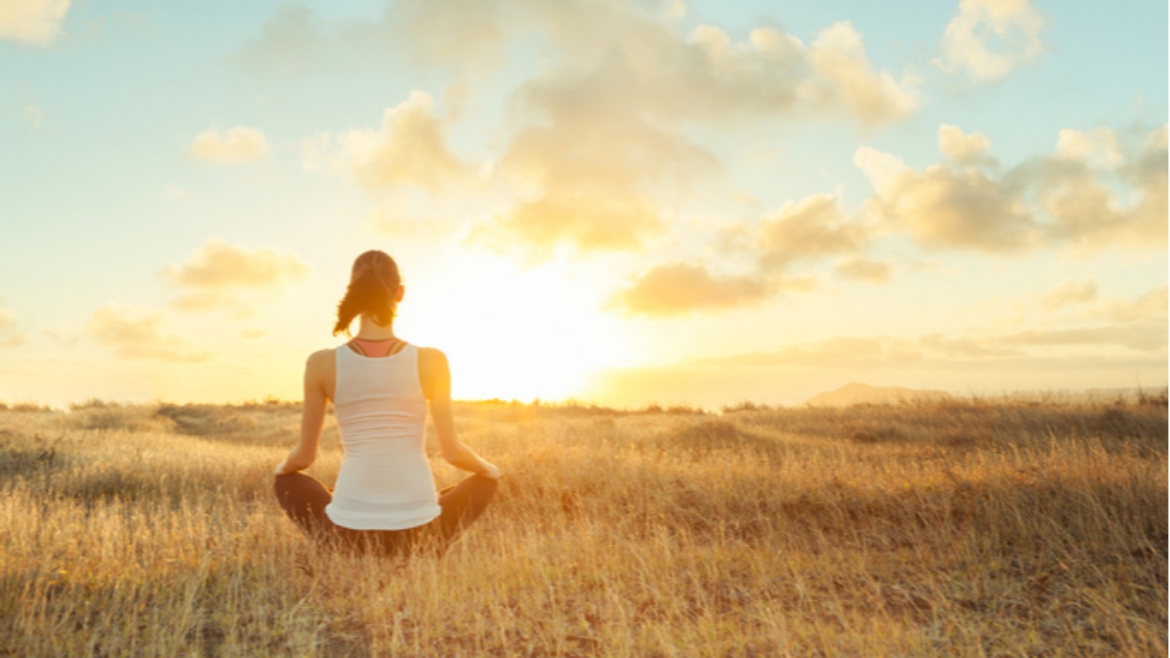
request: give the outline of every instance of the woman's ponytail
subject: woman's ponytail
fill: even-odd
[[[377,324],[385,326],[390,325],[395,317],[397,293],[400,281],[397,265],[391,257],[383,252],[375,250],[364,253],[355,260],[350,281],[345,294],[337,308],[337,321],[333,330],[334,335],[348,332],[350,326],[354,319],[363,314],[371,317]]]

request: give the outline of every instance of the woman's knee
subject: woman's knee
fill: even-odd
[[[311,476],[300,472],[296,472],[274,476],[273,489],[279,502],[283,505],[287,504],[291,499],[301,501],[309,501],[319,504],[323,501],[327,504],[331,497],[329,491],[317,480]]]
[[[273,489],[279,499],[283,501],[284,497],[291,491],[297,487],[302,477],[305,477],[300,473],[286,473],[274,477],[273,485]]]

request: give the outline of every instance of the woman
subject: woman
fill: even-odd
[[[305,370],[303,419],[299,444],[275,470],[275,491],[280,504],[296,524],[315,537],[357,549],[393,553],[430,540],[444,547],[483,512],[495,491],[500,471],[456,439],[452,417],[449,370],[445,355],[437,349],[415,347],[395,337],[392,324],[397,304],[405,294],[395,261],[382,251],[369,251],[356,258],[347,292],[339,305],[334,334],[347,333],[354,318],[361,318],[358,334],[341,347],[316,352],[309,357]],[[345,455],[332,493],[321,482],[301,471],[315,462],[326,406],[332,400]],[[474,474],[437,495],[424,449],[426,415],[428,403],[443,459]]]

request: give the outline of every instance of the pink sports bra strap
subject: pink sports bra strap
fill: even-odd
[[[406,343],[399,339],[379,340],[375,341],[353,338],[350,343],[358,348],[359,353],[366,357],[379,358],[389,356],[398,351]]]

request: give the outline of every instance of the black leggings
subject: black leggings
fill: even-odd
[[[314,539],[346,549],[391,554],[427,546],[443,551],[458,534],[480,516],[487,506],[498,486],[498,481],[478,475],[473,475],[450,487],[439,492],[440,516],[425,525],[401,530],[356,530],[336,525],[325,513],[324,508],[332,501],[332,493],[318,480],[304,473],[296,472],[275,477],[274,487],[277,498],[282,508],[297,525]]]

